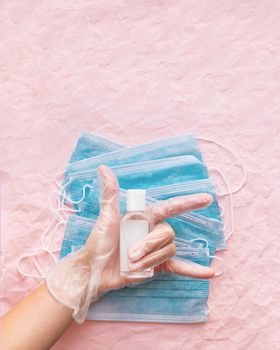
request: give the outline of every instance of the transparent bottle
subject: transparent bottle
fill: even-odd
[[[120,226],[120,272],[121,276],[128,277],[139,278],[152,277],[154,273],[154,268],[149,268],[139,272],[134,272],[129,269],[129,260],[128,253],[131,247],[135,245],[139,241],[143,240],[152,229],[150,217],[146,211],[146,191],[141,189],[135,189],[131,190],[126,190],[126,213],[122,216]]]

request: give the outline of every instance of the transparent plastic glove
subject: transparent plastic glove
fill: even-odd
[[[98,169],[99,179],[102,189],[100,199],[100,215],[85,245],[79,250],[70,254],[58,262],[47,277],[47,286],[53,297],[74,311],[72,316],[79,324],[85,320],[90,304],[97,300],[106,292],[113,289],[119,289],[127,285],[145,280],[137,278],[128,278],[120,276],[120,254],[119,250],[120,228],[119,197],[119,189],[118,182],[110,168],[101,165]],[[149,209],[154,229],[147,237],[132,248],[129,255],[131,261],[130,269],[134,271],[140,271],[152,266],[155,267],[155,271],[162,271],[200,278],[209,278],[214,276],[214,272],[211,268],[202,266],[191,262],[185,262],[181,260],[169,259],[177,252],[173,240],[175,235],[171,226],[161,221],[168,217],[173,216],[188,210],[194,210],[209,205],[213,198],[207,194],[194,195],[177,197],[159,202]]]

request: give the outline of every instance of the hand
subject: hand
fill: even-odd
[[[180,260],[169,259],[176,253],[176,247],[173,241],[175,233],[171,226],[163,220],[169,217],[174,216],[183,212],[198,209],[209,205],[212,201],[211,195],[207,194],[197,194],[199,195],[183,196],[177,197],[159,202],[148,209],[152,221],[153,231],[148,234],[147,237],[132,248],[129,253],[131,271],[142,271],[150,267],[155,267],[155,271],[161,271],[199,278],[209,278],[214,276],[214,272],[211,268],[202,266],[191,262],[183,262]],[[106,265],[104,268],[100,285],[100,292],[101,294],[112,289],[118,289],[134,282],[144,281],[146,279],[134,278],[128,278],[120,276],[120,250],[119,246],[120,234],[119,192],[118,181],[110,169],[104,166],[99,166],[99,178],[102,186],[102,190],[100,200],[100,214],[97,222],[86,244],[91,257],[110,252]]]
[[[87,311],[91,303],[95,301],[106,292],[112,289],[118,289],[134,282],[144,281],[145,279],[126,278],[120,275],[120,251],[119,247],[120,233],[119,190],[118,182],[110,168],[101,165],[98,169],[102,189],[100,199],[100,214],[94,227],[85,245],[78,251],[69,255],[60,261],[47,279],[48,288],[55,298],[68,307],[74,309],[73,317],[80,323],[85,319]],[[155,271],[161,271],[199,278],[209,278],[214,276],[214,272],[211,268],[202,266],[189,261],[170,259],[177,251],[173,241],[175,234],[171,226],[162,220],[188,210],[195,210],[209,205],[213,200],[210,194],[198,194],[187,196],[181,196],[158,202],[148,210],[154,227],[153,231],[142,241],[136,244],[129,253],[131,271],[140,271],[150,267],[155,267]]]

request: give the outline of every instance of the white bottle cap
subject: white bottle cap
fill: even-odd
[[[126,203],[126,207],[127,211],[145,211],[146,209],[146,190],[140,189],[131,189],[126,191],[126,198],[127,202]]]

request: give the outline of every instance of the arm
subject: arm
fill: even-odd
[[[65,331],[69,327],[73,320],[72,315],[73,311],[57,301],[52,297],[45,284],[45,283],[25,298],[6,314],[1,318],[1,348],[7,350],[36,350],[50,349],[52,345],[56,342]]]
[[[111,170],[103,166],[99,170],[103,190],[100,199],[101,208],[99,217],[85,245],[78,251],[69,255],[62,259],[54,266],[45,283],[17,305],[2,318],[1,326],[2,330],[2,347],[6,350],[42,350],[49,349],[59,338],[69,326],[74,318],[79,324],[85,320],[89,306],[109,290],[121,288],[128,284],[135,282],[132,278],[128,279],[120,276],[119,258],[119,231],[120,221],[118,197],[118,182]],[[131,270],[140,271],[153,266],[156,271],[162,271],[200,278],[210,278],[214,276],[214,272],[211,268],[185,261],[171,259],[177,250],[173,241],[175,234],[171,226],[163,222],[167,218],[189,210],[194,210],[209,205],[212,199],[210,195],[204,194],[177,197],[160,202],[150,208],[150,214],[155,225],[154,230],[130,252]],[[135,281],[140,283],[140,278]]]

